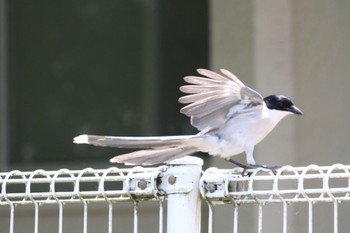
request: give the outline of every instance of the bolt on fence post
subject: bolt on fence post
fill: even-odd
[[[167,233],[176,233],[180,232],[193,233],[200,233],[201,217],[201,202],[199,188],[199,183],[202,171],[203,160],[199,158],[190,156],[184,157],[168,162],[168,168],[165,183],[168,200],[167,205]]]

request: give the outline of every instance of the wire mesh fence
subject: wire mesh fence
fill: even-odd
[[[247,232],[238,230],[239,221],[238,217],[242,206],[254,204],[256,213],[256,224],[250,224],[250,230],[254,229],[259,232],[273,224],[272,230],[264,232],[303,232],[299,230],[306,232],[339,232],[339,219],[342,218],[343,232],[348,232],[348,224],[347,217],[343,214],[339,214],[339,206],[350,200],[350,179],[349,166],[338,164],[331,166],[322,166],[312,165],[305,167],[298,167],[284,166],[275,173],[267,170],[259,169],[255,170],[248,176],[243,176],[233,170],[225,170],[213,168],[206,170],[201,179],[201,190],[202,196],[207,202],[209,206],[209,232],[212,232],[213,218],[213,206],[220,204],[233,204],[233,232]],[[277,204],[278,209],[270,210],[265,216],[264,211],[268,205],[273,203]],[[305,212],[306,208],[307,215],[300,214],[302,224],[294,223],[301,211]],[[262,221],[266,215],[270,219],[269,224]],[[321,208],[317,205],[321,203],[328,203]],[[298,204],[302,211],[294,209]],[[293,224],[287,224],[290,220]],[[254,219],[254,216],[247,218]],[[315,227],[319,231],[314,231]],[[326,227],[329,231],[324,231]],[[314,209],[319,211],[315,213]],[[303,204],[302,208],[299,204]],[[293,209],[292,213],[289,209]]]
[[[108,206],[108,232],[112,232],[113,214],[113,203],[128,202],[133,202],[134,229],[137,229],[137,213],[138,203],[147,200],[158,200],[162,204],[162,196],[157,188],[157,182],[167,168],[163,166],[155,168],[149,168],[135,167],[131,169],[121,169],[114,167],[106,169],[97,169],[87,168],[83,170],[73,170],[63,169],[56,171],[52,171],[38,170],[30,172],[12,171],[8,173],[0,173],[0,182],[1,186],[0,205],[10,207],[9,212],[9,232],[14,232],[15,220],[15,211],[16,207],[26,205],[32,205],[34,208],[34,232],[39,232],[39,211],[44,204],[54,204],[58,206],[58,232],[63,232],[63,212],[67,205],[75,203],[79,203],[83,205],[83,232],[88,232],[88,214],[89,204],[96,203],[106,203]],[[4,217],[4,212],[0,217]]]
[[[275,173],[262,169],[248,171],[249,175],[242,175],[241,168],[227,169],[210,168],[201,173],[202,162],[192,157],[181,159],[175,163],[153,168],[136,167],[128,169],[117,168],[72,170],[64,169],[53,171],[36,170],[28,172],[14,171],[0,174],[0,232],[128,232],[177,232],[181,229],[186,232],[200,232],[202,227],[202,232],[339,232],[348,232],[350,225],[348,220],[350,193],[350,166],[338,164],[331,166],[317,166],[297,167],[285,166]]]

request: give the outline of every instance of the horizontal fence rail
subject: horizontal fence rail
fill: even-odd
[[[256,169],[244,171],[240,168],[226,169],[210,168],[201,172],[202,160],[192,157],[187,157],[169,162],[166,166],[147,168],[142,167],[97,169],[89,168],[78,170],[61,169],[56,171],[39,170],[24,172],[18,170],[0,173],[0,222],[8,222],[9,232],[17,232],[16,228],[21,229],[21,224],[17,224],[15,213],[20,214],[22,210],[17,208],[23,206],[34,206],[34,213],[28,214],[34,219],[34,233],[40,232],[39,220],[43,205],[58,205],[58,217],[57,224],[59,233],[64,232],[64,215],[69,213],[68,205],[79,202],[83,207],[83,232],[88,233],[89,220],[88,215],[93,203],[108,204],[108,228],[107,232],[124,232],[120,227],[115,231],[113,227],[116,214],[119,218],[124,212],[114,213],[116,209],[120,209],[118,203],[132,203],[133,209],[132,220],[134,233],[138,232],[139,224],[139,203],[149,201],[158,202],[158,228],[162,233],[166,221],[167,233],[177,232],[179,226],[184,231],[191,233],[201,233],[201,200],[206,201],[208,208],[208,221],[204,221],[207,225],[209,233],[215,232],[214,221],[217,211],[217,206],[230,206],[233,216],[221,218],[232,222],[232,230],[224,229],[229,232],[261,232],[269,226],[263,223],[270,217],[277,223],[277,218],[281,218],[280,225],[280,230],[267,230],[263,232],[294,232],[291,219],[295,219],[300,211],[306,210],[308,214],[297,221],[307,221],[306,225],[309,233],[314,232],[314,228],[329,227],[329,222],[315,225],[318,213],[316,209],[320,208],[316,203],[330,203],[332,210],[325,212],[333,216],[331,221],[334,233],[339,232],[339,222],[347,224],[346,215],[340,215],[346,208],[340,208],[341,203],[350,200],[350,165],[335,164],[331,166],[322,166],[312,165],[305,167],[297,167],[285,166],[274,172],[266,169]],[[256,212],[257,225],[241,223],[248,220],[242,217],[248,212],[250,217]],[[282,209],[271,212],[266,206],[273,203]],[[292,208],[299,203],[307,206],[295,212]],[[166,201],[167,212],[165,220],[163,205]],[[245,206],[250,208],[241,208]]]
[[[247,176],[242,176],[243,169],[224,169],[210,168],[205,171],[201,178],[200,185],[201,197],[207,201],[209,207],[208,230],[209,233],[213,233],[213,226],[214,206],[218,204],[233,204],[233,233],[241,232],[238,227],[241,206],[248,204],[254,204],[258,206],[257,215],[257,232],[260,233],[271,224],[275,225],[274,229],[268,231],[288,233],[292,228],[292,232],[298,232],[298,230],[303,229],[302,225],[289,227],[291,220],[296,218],[295,213],[290,215],[289,211],[291,204],[304,203],[307,205],[307,211],[306,224],[308,233],[313,233],[316,225],[319,231],[326,232],[324,228],[333,225],[333,233],[339,233],[339,221],[340,217],[347,218],[346,216],[339,216],[339,203],[350,200],[350,165],[335,164],[331,166],[322,166],[312,165],[305,167],[297,167],[285,166],[274,172],[264,169],[258,169],[244,172]],[[315,224],[316,218],[314,208],[317,203],[332,203],[332,208],[325,211],[333,215],[333,219],[325,218],[317,218],[319,224]],[[272,203],[280,203],[281,210],[270,213],[264,215],[264,209],[266,209],[266,205]],[[264,216],[271,219],[270,224],[264,224]],[[277,229],[278,219],[282,215],[281,223],[282,227]],[[249,228],[242,231],[253,231]]]
[[[106,169],[97,169],[87,168],[83,170],[73,170],[63,169],[56,171],[35,170],[30,172],[14,171],[6,173],[0,173],[0,205],[17,204],[29,204],[35,202],[46,204],[56,203],[60,201],[64,203],[80,202],[84,200],[90,202],[112,201],[112,202],[156,199],[164,195],[164,191],[160,188],[160,181],[167,169],[167,165],[154,168],[135,167],[131,169],[113,167]],[[332,166],[322,166],[312,165],[305,167],[284,166],[275,173],[265,169],[253,169],[250,174],[243,176],[241,168],[227,169],[208,168],[203,174],[200,181],[200,189],[202,198],[215,204],[223,204],[228,202],[243,203],[299,202],[317,201],[328,202],[350,200],[350,166],[336,164]]]
[[[223,169],[211,168],[206,170],[201,178],[201,193],[203,198],[214,204],[223,204],[229,202],[238,204],[245,203],[276,203],[285,202],[289,203],[298,202],[337,202],[350,200],[350,165],[335,164],[331,166],[324,166],[310,165],[306,167],[296,167],[286,166],[279,169],[275,172],[264,169],[257,169],[253,170],[245,176],[241,176],[242,169]]]
[[[30,172],[24,172],[16,170],[8,173],[0,173],[0,184],[1,188],[0,201],[0,205],[27,204],[37,203],[38,204],[54,204],[60,202],[64,203],[91,202],[110,202],[131,201],[147,199],[157,199],[161,194],[157,187],[157,183],[167,169],[166,165],[155,168],[151,168],[135,167],[131,169],[121,169],[114,167],[106,169],[97,169],[87,168],[83,170],[73,170],[63,169],[56,171],[46,171],[41,169]]]

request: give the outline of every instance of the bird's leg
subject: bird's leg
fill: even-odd
[[[283,166],[274,165],[276,166],[271,166],[259,164],[249,164],[250,167],[255,168],[262,168],[270,170],[276,170],[282,167]]]
[[[254,167],[251,167],[251,166],[240,163],[232,159],[228,158],[225,159],[225,160],[234,164],[242,168],[243,168],[243,170],[241,174],[243,176],[250,176],[251,174],[252,173],[246,171],[249,169],[251,169]]]
[[[275,176],[276,174],[278,169],[282,167],[280,166],[278,166],[274,165],[276,166],[272,166],[257,164],[249,164],[250,167],[255,168],[262,168],[270,170],[274,173]]]
[[[255,168],[254,167],[240,163],[230,158],[227,158],[226,161],[230,162],[246,170],[249,169]]]
[[[246,155],[247,163],[250,168],[262,168],[270,170],[275,174],[278,172],[276,170],[280,168],[280,166],[271,166],[256,164],[253,156],[254,146],[254,144],[247,144],[246,147]]]

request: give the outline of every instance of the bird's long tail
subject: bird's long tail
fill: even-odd
[[[188,155],[199,150],[195,146],[195,142],[203,139],[203,136],[194,135],[174,136],[146,137],[121,137],[109,136],[87,135],[81,135],[74,138],[74,143],[81,144],[88,144],[96,146],[124,148],[145,149],[113,157],[110,161],[118,163],[124,163],[128,165],[151,165],[169,161],[178,158]]]

